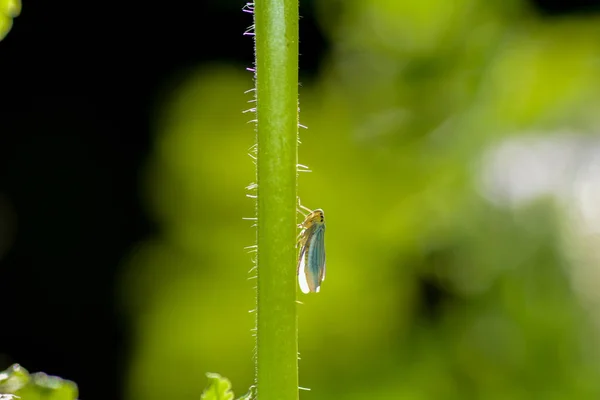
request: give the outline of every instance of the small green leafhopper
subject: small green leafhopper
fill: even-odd
[[[324,238],[325,230],[324,213],[322,209],[317,209],[313,211],[301,206],[301,207],[309,212],[305,219],[298,227],[302,229],[299,235],[298,246],[300,248],[297,269],[299,285],[303,293],[319,292],[321,283],[325,278],[325,272],[326,268]]]

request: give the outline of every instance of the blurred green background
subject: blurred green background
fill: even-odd
[[[566,157],[567,144],[598,131],[600,90],[600,19],[596,16],[542,18],[524,1],[431,0],[409,2],[391,1],[318,1],[318,22],[333,43],[320,74],[300,88],[301,122],[309,128],[301,131],[300,161],[314,172],[300,175],[299,190],[304,205],[325,210],[327,217],[328,274],[320,295],[300,296],[300,384],[313,390],[300,395],[304,399],[600,399],[598,340],[593,325],[598,310],[586,308],[587,294],[576,285],[574,276],[591,255],[574,245],[580,224],[567,218],[564,206],[575,207],[572,200],[561,201],[575,178],[553,177],[566,187],[562,191],[542,190],[527,198],[511,191],[517,176],[528,179],[526,186],[536,187],[544,170]],[[127,387],[128,399],[193,399],[204,383],[198,378],[205,370],[218,371],[231,379],[238,394],[252,383],[253,317],[254,299],[250,257],[243,248],[254,243],[254,230],[241,218],[253,216],[253,201],[244,197],[244,187],[253,180],[253,164],[245,154],[254,138],[251,116],[240,112],[251,97],[249,73],[223,64],[191,70],[161,101],[155,124],[154,150],[144,178],[146,205],[162,229],[134,250],[123,275],[123,298],[135,322],[135,349]],[[523,143],[523,156],[499,155],[493,164],[490,154],[506,142],[528,137],[532,147],[563,135],[569,129],[565,145],[548,154],[537,155]],[[484,171],[508,171],[508,166],[518,171],[515,178],[495,179]],[[540,159],[542,173],[527,164]],[[580,254],[576,262],[566,255],[571,251]]]
[[[300,386],[302,399],[412,399],[600,399],[599,304],[600,162],[600,15],[598,2],[446,0],[323,0],[301,2],[301,10],[324,36],[325,52],[315,37],[301,38],[301,60],[319,58],[313,75],[301,71],[300,120],[308,129],[300,129],[299,161],[314,172],[299,175],[299,194],[305,207],[324,209],[326,215],[327,278],[319,295],[299,295]],[[139,19],[156,30],[162,18],[144,18],[133,5],[119,27],[103,27],[131,58],[121,59],[106,48],[106,61],[85,54],[64,75],[98,62],[99,74],[124,71],[120,81],[95,81],[94,91],[108,87],[103,106],[127,115],[140,111],[137,101],[147,101],[147,127],[130,120],[91,128],[84,117],[101,109],[97,102],[65,107],[64,120],[69,132],[113,135],[100,153],[105,167],[113,162],[109,147],[123,148],[123,160],[138,147],[147,148],[147,156],[131,162],[140,173],[130,173],[122,185],[137,193],[139,202],[120,209],[105,195],[110,179],[89,189],[92,197],[102,199],[81,214],[81,229],[102,226],[90,240],[97,245],[80,251],[79,236],[53,244],[84,253],[77,282],[59,290],[64,310],[84,304],[73,318],[96,318],[98,325],[82,333],[65,323],[77,338],[42,342],[27,338],[33,349],[55,349],[44,357],[71,361],[52,370],[33,356],[19,363],[78,382],[82,399],[102,398],[103,382],[115,382],[125,400],[198,399],[206,383],[205,372],[215,371],[231,379],[236,396],[246,392],[253,381],[254,282],[251,257],[243,247],[255,244],[255,228],[241,218],[254,216],[254,204],[244,188],[254,180],[254,165],[246,154],[256,139],[250,114],[241,112],[251,106],[252,75],[243,68],[251,66],[252,38],[241,36],[252,18],[241,11],[243,3],[208,1],[202,18],[181,9],[162,33],[146,38],[143,30],[124,37],[123,28],[134,30]],[[113,337],[114,331],[86,296],[109,296],[129,330],[125,341]],[[179,69],[156,72],[150,84],[137,76],[170,58],[179,44],[186,54],[202,53],[205,44],[218,56],[181,61]],[[138,229],[117,249],[109,246],[137,213],[144,214],[153,229]],[[185,26],[210,27],[213,21],[226,21],[214,34],[160,37]],[[238,37],[248,55],[243,63],[230,61],[240,49],[219,43],[221,29]],[[30,156],[51,165],[65,155],[39,151]],[[27,5],[0,48],[21,33],[19,24],[26,21]],[[69,163],[69,172],[88,162],[84,152]],[[98,209],[110,210],[115,225],[106,225]],[[152,49],[135,65],[137,45]],[[99,286],[113,264],[115,280]],[[105,38],[99,34],[89,51],[100,48]],[[131,132],[151,132],[147,143]],[[98,175],[85,175],[80,182],[97,182]],[[6,346],[0,352],[17,355],[16,347]],[[109,362],[102,358],[111,351],[119,353]],[[60,230],[61,213],[50,226]],[[124,169],[117,167],[112,177],[119,180]],[[22,291],[39,302],[39,292]],[[67,357],[85,348],[81,359]],[[49,264],[46,254],[35,265]],[[28,325],[26,331],[45,333]],[[28,164],[20,157],[13,165]],[[31,225],[45,225],[33,217]],[[84,202],[72,201],[73,210]]]

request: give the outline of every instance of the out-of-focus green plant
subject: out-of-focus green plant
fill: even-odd
[[[0,373],[0,399],[7,399],[11,398],[1,396],[11,396],[25,400],[77,400],[78,390],[74,382],[45,374],[40,372],[31,374],[24,368],[17,364],[14,364],[6,370]]]
[[[562,219],[552,198],[510,208],[499,206],[481,195],[482,162],[497,143],[536,130],[542,138],[563,127],[591,133],[599,125],[600,77],[595,71],[599,54],[597,17],[540,19],[523,0],[500,2],[424,0],[419,2],[350,0],[342,1],[315,1],[332,47],[317,78],[301,87],[303,133],[301,146],[302,162],[319,172],[303,175],[300,193],[304,204],[323,207],[328,215],[328,277],[319,296],[303,296],[299,312],[300,385],[310,387],[310,399],[516,399],[600,398],[597,336],[579,302],[561,240]],[[250,83],[239,68],[213,65],[193,73],[165,98],[156,127],[155,149],[147,170],[146,200],[161,233],[141,244],[132,258],[124,284],[136,334],[128,395],[131,400],[185,399],[200,392],[198,378],[205,370],[218,370],[242,387],[252,385],[253,363],[239,355],[252,353],[253,343],[244,327],[252,325],[252,315],[240,316],[240,310],[255,309],[243,247],[253,243],[253,233],[239,217],[253,215],[254,209],[241,198],[241,187],[251,179],[246,162],[235,155],[252,146],[247,120],[232,104],[240,104]],[[178,365],[177,372],[163,370],[160,365]]]
[[[12,25],[13,18],[17,17],[20,13],[21,9],[21,0],[0,0],[0,41],[4,38],[9,31]]]
[[[233,400],[234,396],[233,392],[231,390],[231,385],[228,379],[222,377],[218,374],[214,373],[207,373],[207,377],[209,378],[209,385],[204,391],[201,396],[201,400]],[[253,395],[253,390],[251,389],[247,394],[239,398],[238,400],[251,400]]]

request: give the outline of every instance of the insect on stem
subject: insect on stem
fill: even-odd
[[[303,210],[309,213],[298,227],[302,229],[298,237],[298,246],[300,249],[298,259],[298,265],[297,269],[299,285],[303,293],[319,292],[321,284],[324,280],[326,267],[324,237],[325,229],[324,212],[320,208],[313,211],[303,206],[299,202],[298,206]]]

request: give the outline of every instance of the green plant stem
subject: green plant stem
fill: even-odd
[[[256,379],[258,398],[262,400],[298,400],[298,359],[296,285],[296,251],[297,141],[298,117],[298,0],[256,0],[254,8],[255,34],[257,117],[257,177],[258,189],[257,212],[258,275],[257,296],[257,352]]]

